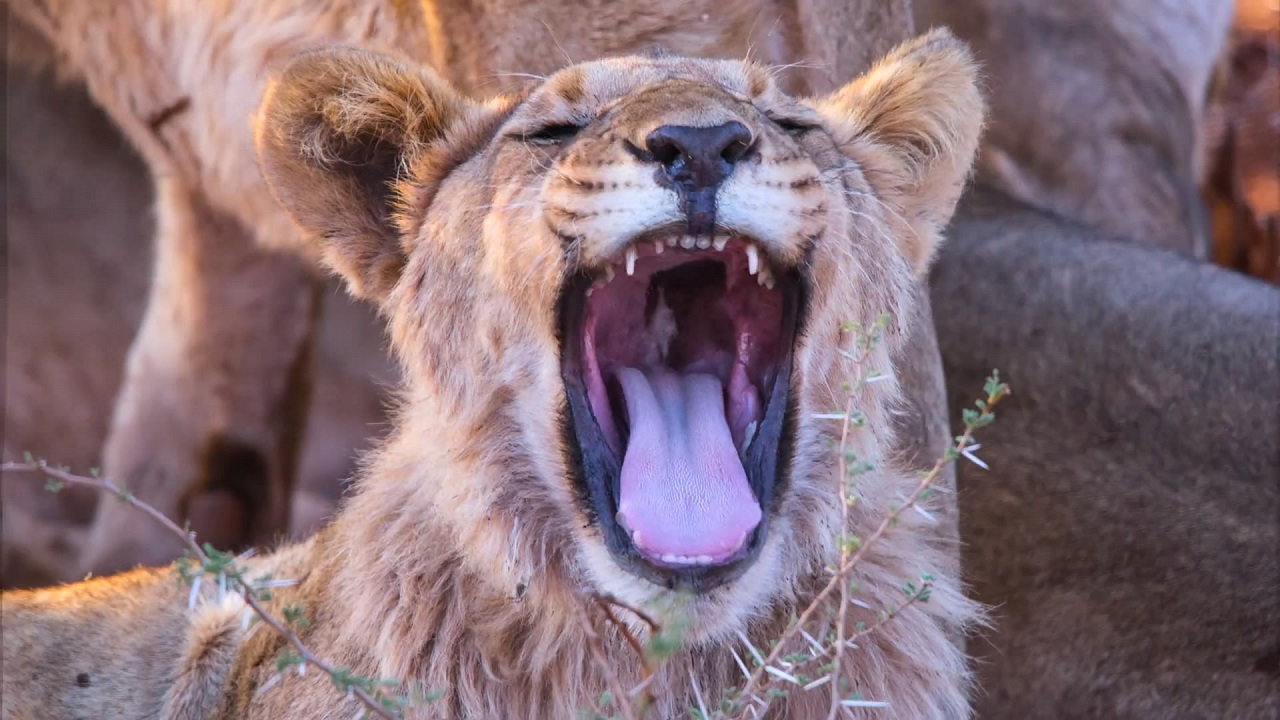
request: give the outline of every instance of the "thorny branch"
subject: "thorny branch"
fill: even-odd
[[[915,505],[941,474],[942,469],[961,455],[971,456],[973,433],[995,419],[991,409],[1009,393],[1008,386],[1000,383],[997,374],[988,379],[985,389],[988,398],[976,402],[980,411],[964,410],[965,430],[927,472],[922,474],[916,486],[904,501],[890,512],[867,538],[859,542],[856,551],[844,558],[828,582],[818,593],[806,608],[774,644],[772,649],[750,676],[746,684],[739,693],[740,698],[751,699],[764,677],[778,661],[786,646],[822,606],[826,599],[838,586],[847,587],[847,576],[863,559],[869,550],[896,522],[903,512]],[[877,626],[900,612],[909,604],[928,596],[929,587],[927,582],[914,597],[881,621]],[[838,615],[843,616],[844,610],[843,604]],[[837,658],[842,649],[837,646]],[[831,681],[838,684],[838,676]]]
[[[274,616],[261,604],[256,589],[222,559],[211,557],[212,548],[202,548],[196,541],[195,533],[181,528],[161,512],[106,478],[78,475],[62,468],[55,467],[41,459],[21,463],[7,462],[0,464],[0,471],[41,473],[49,479],[48,488],[55,491],[66,485],[91,487],[105,492],[143,512],[181,540],[202,568],[217,567],[219,584],[229,583],[239,591],[248,607],[264,622],[280,635],[297,654],[299,662],[310,665],[330,676],[338,688],[359,701],[366,712],[387,720],[398,720],[401,714],[389,709],[369,692],[345,670],[336,667],[314,654],[286,624]]]

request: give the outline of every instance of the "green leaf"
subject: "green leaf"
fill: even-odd
[[[281,652],[276,661],[276,667],[278,672],[282,672],[291,667],[301,664],[303,660],[300,655],[293,653],[288,647]]]

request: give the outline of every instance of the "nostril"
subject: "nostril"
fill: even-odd
[[[654,138],[651,136],[647,145],[649,153],[655,161],[665,166],[670,166],[676,163],[684,153],[680,145],[668,138]]]
[[[754,147],[754,144],[749,137],[746,139],[734,139],[727,145],[721,153],[721,157],[727,162],[733,164],[738,162],[748,155]]]

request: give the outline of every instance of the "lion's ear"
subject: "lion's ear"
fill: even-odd
[[[985,104],[978,86],[978,69],[967,47],[946,29],[938,29],[900,45],[861,77],[814,103],[843,153],[860,166],[879,198],[891,204],[911,228],[902,240],[904,253],[920,275],[926,273],[940,240],[940,232],[950,220],[974,161],[984,120]]]
[[[464,97],[428,68],[352,48],[306,52],[291,60],[269,85],[255,119],[255,143],[263,175],[276,198],[311,242],[318,243],[322,260],[343,276],[356,296],[376,300],[385,295],[400,275],[408,253],[396,219],[419,163],[446,135],[480,111],[481,105]]]

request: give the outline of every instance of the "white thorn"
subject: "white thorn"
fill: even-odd
[[[698,237],[696,243],[697,247],[704,250],[710,248],[712,244],[712,241],[710,237]]]
[[[749,243],[746,248],[746,252],[748,260],[748,274],[755,275],[759,268],[759,259],[757,246]]]
[[[654,253],[660,255],[665,251],[665,246],[662,240],[653,240],[654,249]]]
[[[695,247],[696,243],[696,238],[689,235],[681,237],[680,241],[681,247],[685,249],[691,249]]]
[[[628,276],[633,276],[635,271],[635,266],[637,258],[637,252],[635,246],[629,246],[626,250],[625,258],[626,262],[626,271]]]
[[[717,251],[723,251],[727,245],[729,239],[727,236],[723,236],[713,239],[713,245]]]

